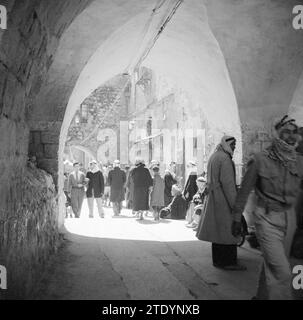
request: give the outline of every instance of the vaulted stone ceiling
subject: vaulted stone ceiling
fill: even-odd
[[[218,81],[214,76],[208,59],[214,57],[214,65],[220,60],[214,51],[220,51],[221,57],[226,63],[228,73],[239,110],[241,122],[248,131],[265,127],[270,127],[273,118],[287,112],[302,69],[302,33],[293,29],[291,23],[291,13],[296,1],[234,1],[228,0],[206,1],[188,0],[183,3],[147,58],[146,65],[175,80],[179,77],[179,85],[183,87],[187,85],[191,96],[196,96],[196,100],[205,108],[223,93]],[[87,88],[82,93],[79,84],[72,96],[78,95],[74,103],[78,104],[93,90],[111,77],[121,73],[134,54],[144,27],[156,2],[146,1],[130,1],[119,0],[111,2],[103,1],[88,2],[86,8],[73,21],[62,37],[44,84],[32,104],[29,114],[35,128],[38,121],[63,121],[67,104],[79,77],[86,82]],[[227,95],[223,95],[223,99],[217,101],[230,114],[228,106]],[[238,120],[234,116],[229,119],[230,127],[234,129],[234,122]],[[204,36],[207,28],[210,35],[208,39]],[[207,97],[203,92],[214,91]],[[214,46],[217,41],[218,47],[213,51]],[[194,46],[200,42],[200,49]],[[223,111],[222,122],[226,119]],[[179,70],[183,65],[185,70]]]
[[[71,94],[81,72],[100,47],[104,46],[117,31],[132,23],[139,29],[146,21],[155,5],[156,1],[140,0],[91,1],[87,0],[67,1],[8,1],[8,10],[11,17],[10,25],[18,25],[18,28],[8,28],[7,38],[1,41],[1,61],[6,66],[24,74],[30,71],[27,81],[27,97],[28,117],[35,130],[38,121],[62,121]],[[302,70],[302,32],[292,29],[291,22],[292,8],[298,1],[268,1],[264,0],[246,1],[223,0],[209,1],[186,0],[181,6],[178,18],[180,22],[178,33],[184,33],[184,38],[195,34],[198,40],[201,30],[196,29],[198,24],[203,22],[203,14],[207,21],[211,32],[218,44],[225,60],[240,112],[241,122],[255,126],[287,111]],[[188,70],[187,74],[194,73],[193,81],[204,79],[209,82],[214,81],[203,76],[205,69],[198,62],[200,52],[194,56],[189,56],[193,50],[189,43],[184,43],[182,59],[191,58],[195,70]],[[111,52],[117,52],[124,42],[130,46],[137,36],[134,32],[122,32]],[[172,56],[180,54],[180,46],[174,45],[173,34],[167,36],[165,44],[172,50],[166,54]],[[118,56],[120,61],[129,53],[122,49]],[[23,52],[23,47],[32,48],[28,56]],[[163,58],[163,65],[168,64],[168,58]],[[104,76],[99,76],[100,82],[107,80]],[[148,63],[153,64],[152,57]],[[31,58],[34,63],[28,63]],[[97,72],[102,75],[102,69]]]
[[[303,32],[292,28],[292,8],[298,1],[234,0],[185,0],[180,6],[143,63],[161,77],[165,77],[173,86],[187,91],[195,106],[204,114],[211,124],[228,131],[241,125],[248,131],[268,130],[274,118],[286,112],[292,102],[298,104],[293,98],[302,70]],[[7,120],[2,120],[3,136],[2,144],[5,149],[6,137],[16,137],[10,151],[26,156],[28,130],[51,130],[58,143],[62,122],[66,114],[66,124],[71,120],[75,108],[94,90],[112,77],[122,73],[135,55],[141,36],[154,8],[158,6],[151,25],[157,26],[157,9],[160,14],[165,1],[132,0],[128,1],[123,0],[107,1],[103,0],[47,1],[24,0],[20,1],[6,1],[9,16],[8,30],[1,33],[0,65],[1,69],[0,83],[3,94],[1,111]]]
[[[17,1],[11,0],[4,3],[8,10],[8,29],[0,34],[0,86],[2,94],[1,107],[1,149],[5,151],[0,162],[1,175],[8,177],[12,168],[23,168],[27,157],[29,130],[41,132],[42,149],[48,149],[46,159],[40,159],[40,166],[53,173],[57,171],[59,137],[61,132],[63,139],[76,107],[93,91],[115,75],[123,73],[136,54],[153,9],[158,5],[150,22],[151,28],[147,33],[147,38],[156,30],[166,5],[172,5],[178,1],[122,0],[68,0],[64,1],[30,0]],[[287,112],[291,103],[295,103],[298,111],[298,98],[293,97],[303,69],[303,32],[292,28],[292,8],[298,1],[238,0],[184,0],[142,64],[155,72],[159,79],[163,79],[177,90],[185,90],[192,101],[193,111],[202,113],[218,135],[234,130],[236,135],[240,135],[240,124],[244,130],[243,141],[250,142],[248,134],[256,135],[257,131],[268,131],[274,118]],[[9,166],[6,159],[12,159]],[[53,158],[49,157],[52,151]]]
[[[199,36],[195,25],[189,23],[193,20],[202,21],[201,12],[205,6],[209,25],[223,53],[239,105],[242,121],[246,121],[245,114],[253,115],[258,111],[254,118],[257,123],[261,119],[271,119],[273,112],[276,116],[287,110],[302,70],[302,32],[292,29],[291,20],[291,10],[298,1],[267,1],[263,0],[249,1],[233,1],[229,0],[205,1],[198,1],[188,0],[182,5],[191,7],[186,19],[184,12],[183,24],[178,31],[186,34],[190,28]],[[78,16],[63,35],[49,72],[47,80],[34,104],[34,116],[38,117],[62,120],[64,115],[65,108],[73,88],[81,72],[95,51],[118,30],[139,14],[145,15],[146,19],[155,5],[151,0],[129,1],[121,0],[117,1],[94,1]],[[135,39],[136,34],[124,32],[120,41],[126,41],[131,47],[131,41]],[[184,43],[185,57],[192,50],[188,43]],[[180,49],[170,45],[171,53],[178,54]],[[147,20],[142,19],[138,21],[137,30]],[[121,59],[129,53],[124,51],[120,53]],[[122,43],[116,43],[116,48],[112,48],[114,53]],[[202,73],[202,69],[196,71]],[[47,116],[44,110],[48,110]]]

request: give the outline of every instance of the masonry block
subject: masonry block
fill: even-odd
[[[44,144],[44,157],[47,159],[54,159],[58,158],[58,153],[59,145],[57,144]]]
[[[58,159],[49,159],[43,158],[45,159],[38,159],[38,166],[39,168],[44,170],[50,174],[57,174],[58,168]]]
[[[44,144],[58,144],[59,142],[59,133],[57,132],[46,131],[42,131],[41,136],[41,142]]]

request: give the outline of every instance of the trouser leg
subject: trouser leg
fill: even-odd
[[[118,206],[117,202],[113,202],[113,209],[114,215],[118,215],[119,214],[118,210]]]
[[[98,211],[100,217],[104,217],[104,210],[102,204],[102,199],[101,197],[99,198],[95,198],[97,203]]]
[[[73,212],[76,218],[77,216],[78,218],[78,204],[77,189],[72,189],[71,192],[71,204]]]
[[[258,239],[264,259],[260,275],[257,297],[259,299],[287,300],[292,299],[291,280],[291,271],[288,256],[295,228],[295,215],[294,210],[290,210],[283,212],[268,212],[266,213],[264,208],[257,208],[255,211],[255,215],[256,235]]]
[[[64,191],[64,192],[66,199],[66,205],[67,207],[71,205],[71,199],[67,191]]]
[[[84,198],[84,191],[83,189],[79,189],[78,192],[78,217],[80,217],[82,206]]]
[[[140,221],[141,220],[145,219],[144,218],[143,213],[144,212],[140,210],[141,211],[138,211]]]
[[[201,215],[194,214],[193,217],[193,223],[194,221],[196,225],[198,225],[200,220]]]
[[[154,218],[155,220],[159,220],[159,218],[161,207],[159,206],[155,206],[154,208],[153,206]]]
[[[192,202],[191,201],[188,205],[186,217],[186,220],[188,223],[192,223],[193,222],[194,206]]]
[[[287,230],[286,235],[284,241],[284,245],[287,258],[289,258],[293,241],[294,237],[297,227],[297,217],[296,213],[295,208],[294,208],[287,211]]]
[[[157,206],[152,206],[152,210],[154,219],[156,220],[157,214]]]
[[[156,206],[152,206],[153,214],[155,221],[157,218],[157,207]]]
[[[92,197],[91,197],[87,198],[87,199],[89,210],[89,217],[92,218],[93,218],[94,212],[93,214],[94,208],[94,198]]]
[[[303,191],[301,188],[301,192],[299,194],[297,201],[296,206],[297,222],[298,227],[302,229],[303,227]]]
[[[256,297],[260,300],[268,300],[269,298],[269,294],[267,289],[266,280],[265,270],[266,266],[265,265],[265,261],[263,260],[261,267],[261,269],[259,275],[257,292]]]
[[[212,243],[212,252],[213,264],[217,266],[223,267],[236,265],[237,263],[237,246],[235,245],[229,245]]]

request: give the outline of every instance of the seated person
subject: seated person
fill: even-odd
[[[187,208],[187,203],[184,197],[183,197],[181,189],[180,189],[176,184],[172,186],[172,190],[171,193],[173,197],[172,201],[171,202],[167,207],[163,208],[160,212],[160,216],[161,218],[180,219],[185,219]]]
[[[198,189],[197,193],[194,196],[192,201],[194,205],[194,211],[193,220],[191,224],[187,225],[187,227],[194,228],[194,232],[196,229],[199,223],[200,218],[203,212],[207,193],[206,186],[206,178],[200,176],[196,181]]]

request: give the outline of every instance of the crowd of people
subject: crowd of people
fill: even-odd
[[[261,152],[254,154],[249,161],[240,186],[236,186],[236,175],[233,157],[237,142],[234,136],[224,136],[214,152],[208,160],[207,173],[197,174],[197,165],[193,160],[188,163],[188,175],[183,188],[176,172],[176,163],[171,161],[162,178],[160,171],[160,163],[154,159],[147,167],[143,159],[137,159],[134,166],[126,166],[122,170],[119,160],[114,161],[113,167],[103,171],[99,169],[96,161],[92,161],[86,174],[81,171],[78,163],[74,163],[74,170],[66,178],[65,191],[67,198],[67,205],[71,205],[75,217],[79,218],[85,190],[89,208],[89,216],[93,218],[93,203],[96,198],[100,218],[104,217],[103,205],[109,200],[112,204],[114,216],[121,214],[123,200],[129,210],[141,220],[152,210],[154,220],[169,219],[185,219],[188,227],[194,229],[197,239],[211,243],[213,266],[224,270],[246,271],[246,267],[238,262],[237,244],[244,231],[243,214],[249,197],[254,193],[254,213],[256,236],[263,255],[263,263],[257,293],[255,299],[291,299],[291,273],[289,259],[295,232],[303,229],[303,150],[302,129],[297,126],[294,120],[285,116],[275,126],[275,135],[270,146]]]
[[[151,212],[155,221],[159,221],[162,219],[188,219],[188,226],[193,228],[197,226],[197,220],[195,212],[195,205],[200,206],[204,203],[204,197],[198,200],[206,183],[205,174],[198,178],[197,176],[196,163],[192,160],[188,166],[190,170],[184,189],[182,188],[181,179],[176,173],[176,163],[172,161],[169,165],[163,176],[160,173],[160,163],[154,159],[147,168],[143,159],[137,159],[134,166],[126,165],[122,168],[119,160],[115,160],[112,165],[102,167],[94,160],[91,161],[87,170],[84,169],[81,163],[77,162],[73,163],[73,172],[64,174],[64,191],[66,198],[66,216],[78,218],[80,217],[82,205],[85,197],[87,198],[90,219],[94,217],[94,200],[96,200],[98,209],[99,217],[104,218],[104,207],[108,207],[112,206],[114,216],[119,216],[122,210],[124,201],[126,209],[131,209],[133,215],[142,220]],[[67,209],[71,207],[71,211]]]

